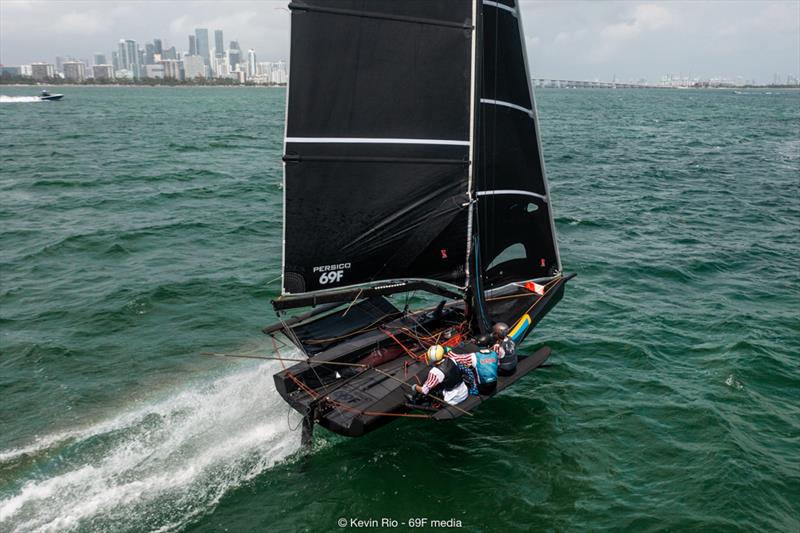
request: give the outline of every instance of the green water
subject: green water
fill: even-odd
[[[554,349],[553,362],[459,423],[400,421],[356,441],[320,431],[313,451],[299,454],[298,420],[272,389],[273,363],[204,358],[196,354],[206,350],[269,354],[273,349],[258,329],[273,319],[268,300],[279,290],[282,149],[284,92],[279,89],[202,88],[65,88],[61,103],[28,103],[0,96],[0,530],[161,531],[338,531],[337,519],[457,519],[465,531],[584,531],[590,529],[649,531],[799,531],[800,506],[800,92],[542,90],[536,94],[563,264],[580,275],[523,349],[546,343]],[[34,94],[35,88],[3,88],[3,96]]]

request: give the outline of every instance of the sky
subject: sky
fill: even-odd
[[[665,73],[703,78],[720,77],[772,82],[774,74],[800,76],[800,0],[702,0],[686,1],[522,0],[521,7],[533,77],[581,80],[626,80],[643,78],[657,82]],[[188,36],[197,27],[209,28],[212,41],[215,28],[224,30],[225,44],[236,38],[244,50],[255,48],[259,62],[289,58],[289,14],[286,1],[246,1],[146,0],[132,1],[0,0],[0,64],[15,65],[39,61],[54,62],[57,55],[91,60],[95,51],[109,55],[120,38],[131,38],[143,45],[157,37],[180,51],[188,49]]]

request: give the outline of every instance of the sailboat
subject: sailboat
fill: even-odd
[[[291,2],[291,49],[284,148],[282,292],[272,303],[280,322],[264,328],[278,350],[287,345],[301,351],[302,359],[281,358],[283,369],[274,375],[275,386],[286,402],[304,416],[304,440],[310,439],[315,423],[344,436],[360,436],[399,418],[446,420],[469,415],[492,395],[476,395],[455,406],[437,401],[424,408],[409,401],[410,386],[424,381],[428,371],[423,354],[432,343],[455,346],[470,341],[500,321],[510,325],[510,334],[518,346],[562,297],[566,283],[574,274],[562,273],[519,8],[515,0],[408,0],[300,0]],[[515,374],[499,378],[495,395],[516,382],[547,360],[549,347],[521,357]],[[410,303],[427,302],[415,310]]]

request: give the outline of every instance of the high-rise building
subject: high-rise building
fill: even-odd
[[[154,53],[159,55],[163,54],[163,47],[162,40],[160,39],[154,39],[153,41],[154,49]]]
[[[189,42],[189,50],[188,54],[191,55],[197,55],[196,37],[194,35],[190,35],[188,36]]]
[[[214,34],[215,38],[215,55],[218,57],[222,57],[225,52],[224,48],[223,31],[221,30],[215,30]]]
[[[165,79],[180,79],[181,66],[181,62],[177,60],[173,59],[166,59],[159,62],[160,65],[163,65],[164,70],[163,73]]]
[[[111,62],[114,71],[120,70],[119,54],[117,51],[113,51],[111,54],[112,60],[112,64]]]
[[[205,65],[211,65],[210,57],[211,58],[209,38],[208,35],[208,29],[204,28],[195,29],[196,44],[197,50],[196,54],[203,57]]]
[[[286,68],[286,64],[283,60],[279,60],[274,64],[273,69],[272,78],[271,82],[275,84],[283,85],[287,84],[288,76]]]
[[[55,68],[57,72],[63,72],[63,65],[64,61],[69,60],[61,56],[56,56],[55,61]]]
[[[144,64],[151,65],[155,63],[154,57],[155,53],[155,45],[148,43],[145,46],[145,55]]]
[[[207,67],[202,56],[196,55],[186,55],[183,60],[185,80],[192,80],[199,77],[202,78],[207,78]]]
[[[256,54],[254,49],[248,49],[248,64],[247,73],[249,78],[255,77],[257,72],[256,58]]]
[[[165,70],[164,65],[160,64],[149,64],[144,66],[144,77],[150,79],[164,79],[165,75]]]
[[[238,41],[230,41],[228,53],[228,62],[231,68],[235,70],[242,61],[242,56]]]
[[[65,79],[76,82],[82,82],[86,79],[85,64],[78,61],[65,61],[63,64]]]
[[[119,69],[129,70],[134,73],[137,78],[140,62],[138,46],[136,41],[128,39],[120,39],[118,53]]]
[[[93,59],[93,64],[96,65],[103,65],[107,63],[106,59],[106,55],[102,53],[95,53]]]
[[[36,80],[44,80],[52,78],[55,78],[55,68],[53,64],[43,63],[31,63],[31,76]]]
[[[114,80],[114,70],[112,65],[106,64],[97,64],[93,66],[93,75],[94,79],[99,81],[104,80]]]
[[[0,78],[5,77],[17,77],[21,75],[21,71],[20,67],[15,67],[17,66],[12,67],[0,66]]]

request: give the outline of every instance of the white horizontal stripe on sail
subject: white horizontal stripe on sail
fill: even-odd
[[[370,144],[409,144],[440,145],[470,146],[469,140],[428,139],[381,138],[352,138],[330,137],[285,137],[285,143],[328,143],[359,144],[363,143]]]
[[[525,108],[509,102],[498,100],[488,99],[482,98],[480,103],[490,104],[507,107],[513,109],[520,111],[525,113],[531,117],[533,117],[533,110]]]
[[[506,5],[496,2],[489,0],[483,0],[484,5],[492,6],[496,8],[505,10],[509,12],[516,17],[516,13],[515,9]]]
[[[521,190],[487,190],[483,191],[477,191],[477,196],[498,195],[523,195],[535,197],[547,202],[547,197],[533,192]]]

